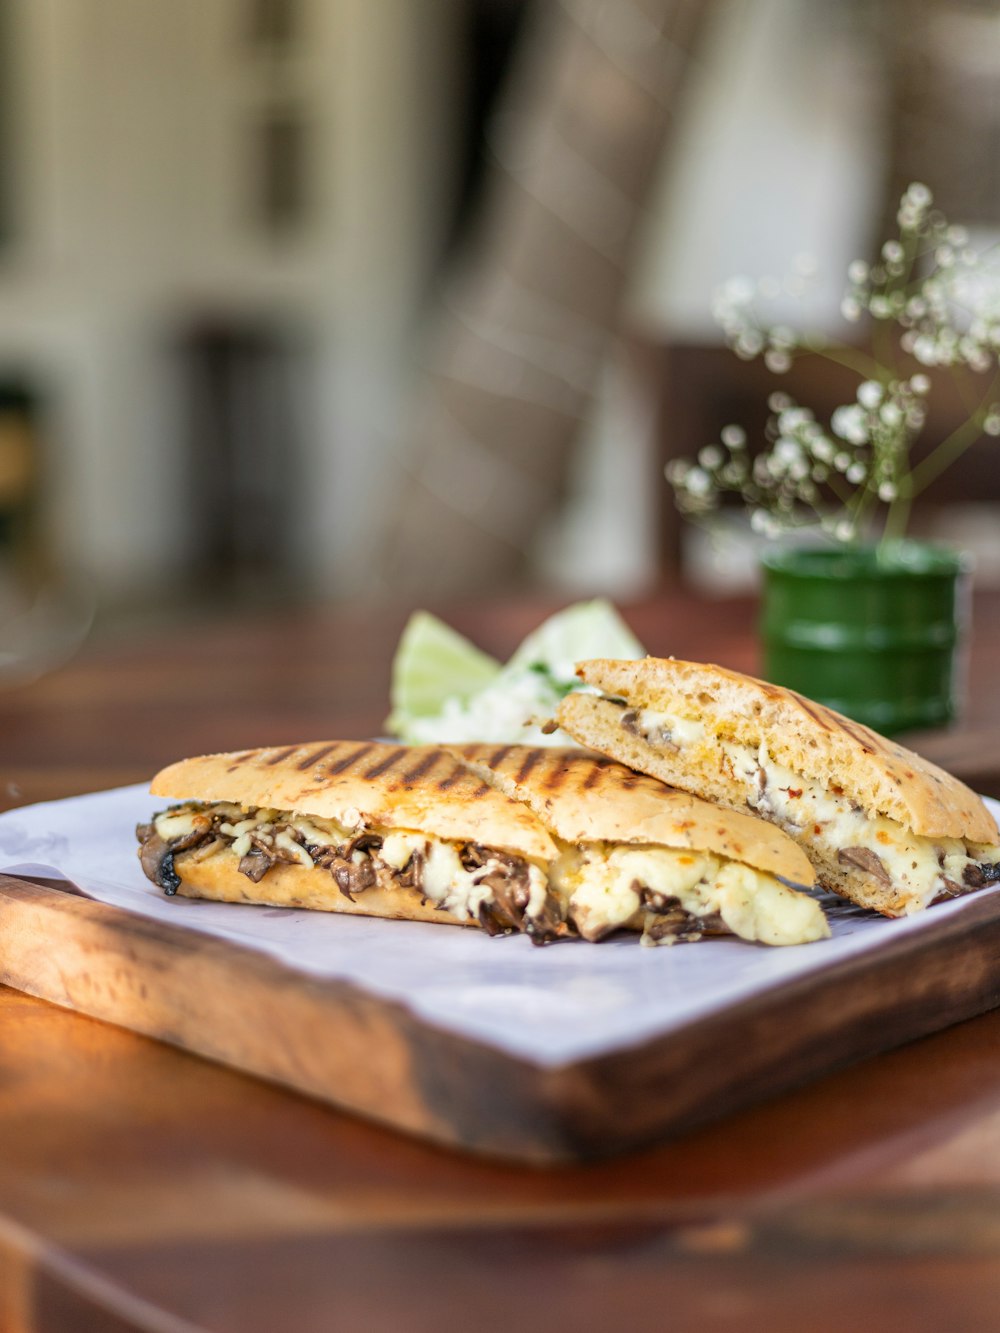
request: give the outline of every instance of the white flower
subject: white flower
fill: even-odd
[[[889,301],[885,296],[879,294],[873,296],[869,303],[869,308],[871,313],[875,318],[880,319],[888,318],[892,313],[892,307]]]
[[[846,472],[851,463],[851,456],[846,452],[842,451],[834,456],[833,464],[837,471],[844,473]]]
[[[912,348],[912,354],[922,365],[931,366],[938,364],[938,353],[935,341],[930,335],[922,334],[915,339]]]
[[[837,539],[844,542],[849,541],[853,538],[854,532],[853,524],[848,520],[845,519],[838,522],[834,529],[834,534]]]
[[[823,436],[819,436],[810,442],[811,451],[814,457],[822,462],[830,462],[834,456],[835,450],[834,446],[830,440]]]
[[[858,445],[867,443],[869,438],[868,425],[863,408],[857,404],[839,406],[834,412],[831,419],[831,427],[836,435],[852,444]]]
[[[703,468],[711,470],[720,466],[724,459],[723,451],[716,445],[708,445],[701,449],[698,455],[698,462]]]
[[[772,373],[781,374],[787,372],[791,367],[791,358],[787,352],[772,348],[767,351],[764,356],[765,365]]]
[[[928,208],[933,201],[933,196],[929,188],[921,182],[913,182],[908,187],[904,196],[915,208],[924,209]]]
[[[787,434],[792,434],[799,430],[809,422],[811,415],[807,410],[799,406],[791,406],[781,411],[778,418],[778,426],[780,431]]]
[[[708,474],[702,468],[694,467],[687,472],[683,482],[685,488],[691,495],[699,497],[705,496],[711,491],[711,480]]]
[[[879,415],[883,424],[893,429],[899,426],[903,419],[903,414],[901,409],[897,403],[893,402],[887,402],[880,408]]]
[[[751,359],[760,353],[764,345],[763,336],[756,330],[744,330],[736,341],[734,347],[737,355],[744,359]]]
[[[930,381],[928,377],[921,373],[916,373],[909,381],[910,387],[913,393],[919,395],[923,395],[929,392],[930,388]]]
[[[894,239],[886,242],[882,248],[882,255],[885,260],[892,264],[901,262],[904,258],[904,251],[902,246],[899,241]]]
[[[856,259],[851,262],[848,268],[847,273],[850,282],[858,286],[862,285],[867,282],[870,274],[869,266],[864,260]]]
[[[884,390],[881,384],[873,380],[867,380],[860,385],[857,392],[857,400],[865,409],[874,410],[880,404],[884,395]]]
[[[793,464],[803,457],[801,446],[795,439],[783,437],[778,439],[772,452],[772,459],[781,464]]]
[[[992,437],[1000,436],[1000,413],[994,409],[986,416],[983,426],[984,432]]]
[[[884,482],[879,485],[878,492],[879,499],[885,502],[890,502],[896,499],[898,494],[896,486],[889,482]]]
[[[729,424],[723,428],[721,435],[721,439],[724,445],[729,449],[739,449],[745,447],[747,438],[744,429],[738,425],[734,424]]]
[[[865,480],[867,471],[863,463],[856,461],[849,466],[845,474],[847,480],[853,484],[859,484]]]
[[[853,297],[845,297],[840,306],[842,316],[847,320],[852,322],[857,321],[860,317],[862,312],[862,308],[859,302]]]

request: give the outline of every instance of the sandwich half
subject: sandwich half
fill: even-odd
[[[503,752],[512,776],[534,770],[545,791],[520,780],[512,782],[495,746],[467,755],[438,748],[347,742],[323,743],[190,758],[162,771],[152,782],[152,794],[181,799],[137,829],[143,871],[168,894],[477,926],[493,934],[523,931],[537,944],[576,934],[594,941],[620,927],[642,931],[650,943],[696,938],[708,927],[775,944],[807,942],[827,934],[826,920],[814,899],[788,886],[812,884],[812,867],[792,841],[758,821],[725,812],[582,751],[550,752],[507,746]],[[556,801],[557,817],[544,813]]]
[[[465,745],[454,752],[502,792],[530,808],[559,847],[559,856],[549,867],[549,882],[566,905],[570,920],[584,938],[596,941],[620,927],[641,930],[647,943],[697,939],[704,933],[727,933],[773,945],[801,943],[824,937],[830,932],[818,901],[799,890],[815,882],[809,861],[789,838],[757,819],[725,810],[638,774],[621,765],[575,749],[545,749],[510,746]]]
[[[596,692],[568,694],[558,707],[557,723],[579,743],[652,776],[737,811],[750,811],[772,822],[796,840],[812,861],[821,884],[858,904],[892,917],[913,913],[941,899],[960,895],[1000,880],[1000,843],[996,822],[978,796],[953,777],[889,739],[793,692],[717,666],[649,658],[636,662],[597,660],[578,663],[578,675]]]

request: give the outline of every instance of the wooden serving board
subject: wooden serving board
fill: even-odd
[[[1000,1005],[1000,894],[970,900],[960,919],[947,917],[929,937],[906,934],[862,956],[835,963],[638,1046],[550,1069],[432,1026],[404,1007],[344,982],[308,977],[254,950],[85,898],[72,890],[0,875],[0,982],[273,1081],[424,1138],[478,1153],[544,1164],[590,1159],[622,1152],[725,1114],[840,1067]]]

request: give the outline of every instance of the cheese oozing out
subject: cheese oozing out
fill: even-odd
[[[763,872],[713,854],[657,846],[591,843],[576,848],[563,843],[559,859],[544,865],[525,860],[527,879],[526,921],[541,922],[555,902],[562,919],[570,922],[584,939],[597,940],[622,927],[641,930],[646,945],[698,938],[706,927],[770,945],[805,943],[825,937],[830,931],[817,901],[790,889]],[[400,874],[419,856],[419,890],[430,902],[460,919],[474,919],[495,894],[489,877],[504,869],[499,853],[470,869],[462,860],[462,845],[413,830],[347,826],[334,820],[270,809],[249,810],[226,803],[190,803],[169,809],[154,818],[155,829],[164,842],[179,841],[195,833],[215,830],[211,842],[186,854],[195,858],[215,854],[244,858],[255,846],[277,860],[312,868],[325,849],[342,848],[362,832],[377,835],[381,841],[376,850],[352,853],[355,861],[369,854],[390,872]]]
[[[790,889],[768,874],[713,854],[655,846],[612,844],[588,844],[565,853],[552,867],[552,878],[568,900],[570,914],[584,938],[595,939],[620,925],[643,928],[643,943],[673,943],[680,936],[672,931],[658,935],[649,928],[658,918],[678,908],[698,929],[720,927],[744,939],[774,945],[804,943],[827,937],[830,931],[819,903],[807,895]]]
[[[742,787],[747,806],[801,841],[812,842],[833,859],[852,848],[875,854],[893,888],[902,895],[906,914],[923,909],[942,894],[947,896],[973,887],[965,877],[969,867],[1000,862],[1000,848],[971,843],[959,838],[928,838],[882,814],[868,814],[845,794],[788,769],[771,756],[764,740],[756,747],[711,732],[705,722],[650,708],[635,710],[626,726],[652,744],[717,760],[732,779]]]

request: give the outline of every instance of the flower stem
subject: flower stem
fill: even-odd
[[[975,413],[941,442],[926,458],[913,469],[909,476],[909,491],[911,495],[918,495],[942,473],[982,435],[985,412],[1000,392],[1000,375],[996,375],[987,393],[981,401]]]

